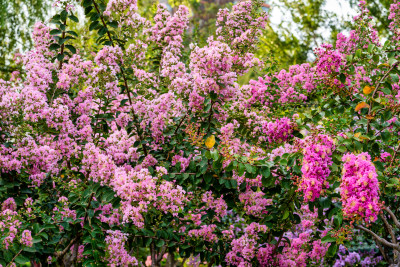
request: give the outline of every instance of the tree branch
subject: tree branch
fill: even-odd
[[[61,46],[61,50],[60,54],[63,55],[64,51],[65,43],[65,41],[64,41]],[[63,62],[64,59],[60,60],[58,69],[61,70]],[[60,38],[64,39],[65,37],[65,28],[62,33],[62,37]],[[66,20],[64,20],[63,25],[66,26]]]
[[[366,232],[370,234],[379,242],[386,246],[394,249],[400,251],[400,246],[398,244],[394,244],[388,241],[383,238],[382,238],[370,230],[360,225],[355,225],[355,228],[359,229]]]
[[[380,243],[380,242],[377,241],[377,239],[373,237],[374,240],[377,245],[379,250],[383,256],[386,262],[389,262],[390,260],[387,255],[383,248],[382,247]]]
[[[182,124],[184,120],[187,116],[187,114],[184,114],[186,115],[182,118],[174,132],[174,136],[175,135]]]
[[[68,251],[78,238],[79,238],[80,234],[79,234],[74,238],[72,239],[65,249],[60,252],[61,253],[56,253],[56,259],[57,261],[62,259]]]
[[[397,228],[400,228],[400,223],[397,219],[393,212],[387,207],[382,208],[387,212],[388,212]]]
[[[385,227],[390,235],[392,239],[392,242],[395,244],[397,244],[397,241],[395,235],[391,226],[387,221],[384,215],[384,214],[380,213],[382,214],[379,215],[382,220],[384,221]]]

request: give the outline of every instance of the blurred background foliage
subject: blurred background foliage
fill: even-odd
[[[43,20],[45,16],[51,8],[50,1],[48,0],[0,0],[0,69],[1,73],[7,73],[15,70],[15,67],[9,62],[16,50],[25,51],[32,47],[31,29],[36,21]]]
[[[265,30],[257,54],[279,68],[286,68],[290,65],[313,61],[313,49],[323,42],[334,42],[338,32],[345,31],[350,27],[350,20],[344,20],[340,11],[329,11],[325,8],[327,0],[265,0],[264,8],[272,15],[278,8],[282,18],[279,23],[270,23]],[[13,70],[18,70],[18,66],[14,64],[12,59],[15,52],[24,52],[32,47],[32,41],[31,37],[32,27],[36,21],[48,21],[53,11],[52,4],[53,0],[0,0],[0,78],[7,78]],[[185,43],[196,43],[200,46],[205,45],[207,39],[215,30],[216,15],[220,8],[229,8],[237,1],[231,0],[138,0],[139,8],[141,15],[151,20],[156,10],[156,6],[160,2],[167,5],[171,12],[175,11],[179,5],[183,4],[191,8],[191,26],[186,35]],[[387,35],[388,21],[388,9],[393,0],[368,0],[368,6],[372,14],[376,19],[376,26],[381,35]],[[82,24],[73,26],[80,37],[75,41],[77,47],[96,45],[95,41]],[[341,0],[348,3],[351,8],[357,10],[358,0]],[[243,79],[247,81],[251,74]]]

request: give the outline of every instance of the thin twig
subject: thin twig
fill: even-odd
[[[373,104],[372,100],[374,97],[374,96],[379,88],[384,79],[386,79],[386,78],[389,74],[400,62],[397,62],[392,65],[392,66],[379,81],[374,90],[372,94],[370,99],[370,103],[368,113],[368,115],[371,115],[372,108]],[[367,127],[367,133],[369,132],[370,126],[370,121],[372,120],[368,120]]]
[[[13,258],[10,262],[6,267],[10,267],[16,258],[16,257],[20,256],[19,255],[23,250],[22,248]]]
[[[391,167],[399,150],[400,148],[400,142],[399,144],[395,151],[394,152],[393,156],[390,163],[389,168]]]
[[[182,124],[184,120],[187,116],[187,114],[185,114],[185,115],[181,120],[174,132],[174,136],[175,135]]]

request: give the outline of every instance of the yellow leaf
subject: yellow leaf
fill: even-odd
[[[215,145],[215,137],[216,136],[212,135],[208,137],[205,142],[206,147],[210,149]]]
[[[374,118],[374,116],[370,115],[366,115],[365,117],[369,120],[375,119]]]
[[[373,92],[374,88],[373,90],[373,87],[372,87],[368,85],[363,88],[363,92],[366,96],[367,95]]]
[[[354,136],[357,138],[359,138],[361,134],[360,132],[356,133]]]
[[[368,108],[369,106],[367,103],[363,102],[362,102],[358,104],[357,105],[355,109],[356,112],[362,109],[363,108]]]

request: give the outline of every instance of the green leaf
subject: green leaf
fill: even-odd
[[[164,246],[165,242],[164,240],[159,240],[156,242],[156,246],[159,247],[160,247]]]
[[[241,176],[244,174],[245,169],[245,165],[243,163],[239,163],[238,170],[238,175]]]
[[[265,166],[263,167],[262,168],[261,173],[264,178],[268,178],[270,176],[271,172],[270,173],[270,168],[269,168]]]
[[[92,209],[90,209],[86,212],[88,212],[88,215],[91,219],[94,215],[94,210]]]
[[[145,242],[145,246],[148,247],[149,247],[153,240],[152,238],[147,238]]]
[[[100,18],[100,14],[96,12],[97,13],[93,13],[90,17],[90,21],[95,21],[99,19]]]
[[[25,247],[24,246],[23,251],[34,253],[38,251],[35,247]]]
[[[355,54],[356,57],[360,58],[362,53],[361,49],[358,49]]]
[[[391,90],[389,88],[385,87],[384,87],[380,90],[387,95],[390,95],[391,94]]]
[[[19,256],[15,258],[15,262],[19,264],[24,264],[29,262],[30,260],[26,257],[22,255],[19,255]]]
[[[98,32],[99,35],[101,36],[105,34],[108,30],[107,27],[103,26],[103,28],[102,26]]]
[[[390,76],[394,83],[398,83],[399,82],[399,78],[398,74],[390,74]]]
[[[89,26],[89,31],[91,31],[95,29],[99,24],[99,22],[97,21],[92,22]]]
[[[52,19],[54,21],[59,21],[61,17],[60,18],[60,14],[57,14],[53,16]]]
[[[71,20],[78,23],[79,21],[78,17],[76,17],[76,16],[72,14],[68,16]]]
[[[65,47],[69,49],[71,52],[71,53],[75,54],[76,53],[76,49],[71,45],[65,45]]]
[[[335,256],[338,248],[338,245],[336,244],[332,244],[329,248],[327,252],[328,256],[332,257]]]
[[[49,48],[51,50],[49,51],[58,50],[60,47],[60,45],[56,43],[52,43]]]
[[[119,27],[118,26],[118,22],[116,21],[112,21],[107,23],[110,27],[115,28]]]
[[[327,235],[321,239],[321,242],[324,243],[329,243],[336,242],[336,239],[328,235]]]
[[[72,31],[67,31],[65,32],[76,37],[78,37],[78,34],[76,32]]]
[[[82,4],[83,7],[85,8],[89,7],[92,3],[92,0],[84,0]]]
[[[346,78],[345,74],[341,73],[339,76],[339,80],[342,81],[340,82],[344,84],[346,82]]]
[[[206,173],[204,176],[204,180],[208,185],[212,180],[212,174],[210,173]]]
[[[253,173],[254,171],[253,167],[249,164],[245,164],[246,171],[249,173]]]
[[[288,218],[290,213],[289,210],[290,209],[286,209],[282,218],[284,220]]]
[[[218,160],[219,155],[217,149],[214,149],[214,150],[210,152],[211,156],[214,160]]]
[[[60,15],[61,22],[62,21],[66,21],[67,17],[68,14],[66,10],[63,10]]]
[[[389,61],[389,65],[391,66],[397,62],[398,61],[394,58],[390,58]]]
[[[387,142],[390,138],[391,134],[389,133],[391,132],[385,131],[381,133],[382,140],[385,142]]]
[[[53,35],[57,35],[62,33],[62,31],[58,29],[54,29],[50,31],[50,34]]]
[[[39,237],[36,237],[32,238],[32,242],[35,243],[33,244],[41,242],[43,240]]]
[[[368,52],[370,53],[374,50],[375,46],[375,45],[371,43],[371,44],[368,45]]]

